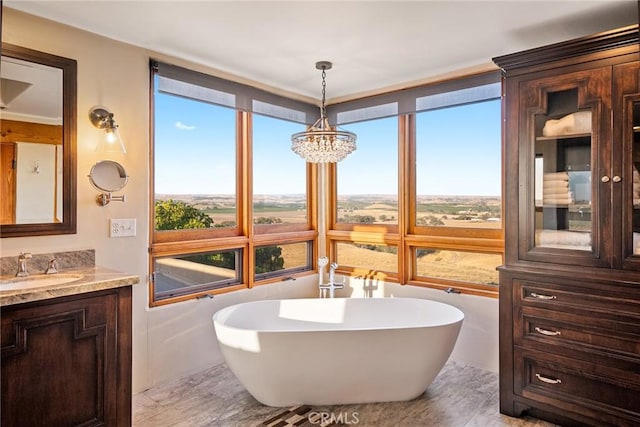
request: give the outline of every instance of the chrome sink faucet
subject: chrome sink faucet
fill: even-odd
[[[334,262],[330,266],[329,283],[319,286],[323,296],[326,295],[324,291],[329,289],[329,298],[334,298],[336,289],[344,289],[344,277],[342,283],[335,283],[335,271],[338,267],[338,264]]]
[[[16,277],[27,277],[29,274],[27,268],[27,260],[32,258],[32,254],[27,252],[28,253],[21,253],[18,257],[18,270],[16,274]]]
[[[58,272],[57,267],[57,263],[55,258],[49,260],[48,267],[45,272],[45,274],[57,274]]]

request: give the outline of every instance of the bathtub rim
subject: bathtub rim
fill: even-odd
[[[331,333],[368,331],[399,330],[446,327],[463,322],[465,317],[464,312],[451,304],[424,298],[404,297],[390,297],[374,298],[359,297],[355,298],[341,298],[327,299],[328,301],[343,300],[382,300],[386,299],[393,300],[425,301],[431,304],[443,306],[453,311],[456,315],[456,319],[452,321],[427,324],[423,324],[384,326],[379,325],[368,327],[330,327],[337,324],[330,324],[325,328],[316,327],[304,329],[290,329],[286,328],[274,329],[266,329],[239,327],[230,325],[218,319],[227,312],[232,311],[240,306],[247,306],[253,304],[264,304],[282,301],[311,300],[325,300],[320,298],[303,298],[281,299],[256,300],[239,303],[224,307],[214,313],[212,317],[214,328],[218,326],[239,331],[251,331],[259,333],[310,333],[331,332]]]

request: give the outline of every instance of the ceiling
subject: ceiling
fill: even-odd
[[[637,0],[563,0],[373,1],[149,1],[56,1],[4,0],[5,6],[66,24],[108,37],[196,63],[303,98],[319,99],[321,87],[320,72],[315,69],[315,61],[330,60],[335,65],[327,74],[327,99],[332,102],[414,85],[461,74],[493,68],[493,57],[637,23],[638,19]]]
[[[1,62],[2,77],[0,79],[0,107],[3,119],[23,121],[53,125],[61,125],[63,120],[62,114],[63,82],[61,69],[7,57],[2,57]]]

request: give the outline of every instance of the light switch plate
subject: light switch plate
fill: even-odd
[[[136,236],[136,219],[135,218],[131,219],[110,219],[110,237],[127,237]]]

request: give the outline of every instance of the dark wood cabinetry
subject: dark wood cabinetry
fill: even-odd
[[[131,286],[2,307],[1,320],[1,382],[2,403],[0,419],[3,426],[131,426]]]
[[[500,269],[500,411],[517,417],[524,412],[564,425],[625,426],[640,425],[640,235],[638,213],[640,206],[640,111],[640,55],[638,51],[638,27],[634,26],[494,59],[503,70],[505,182],[505,263]]]

